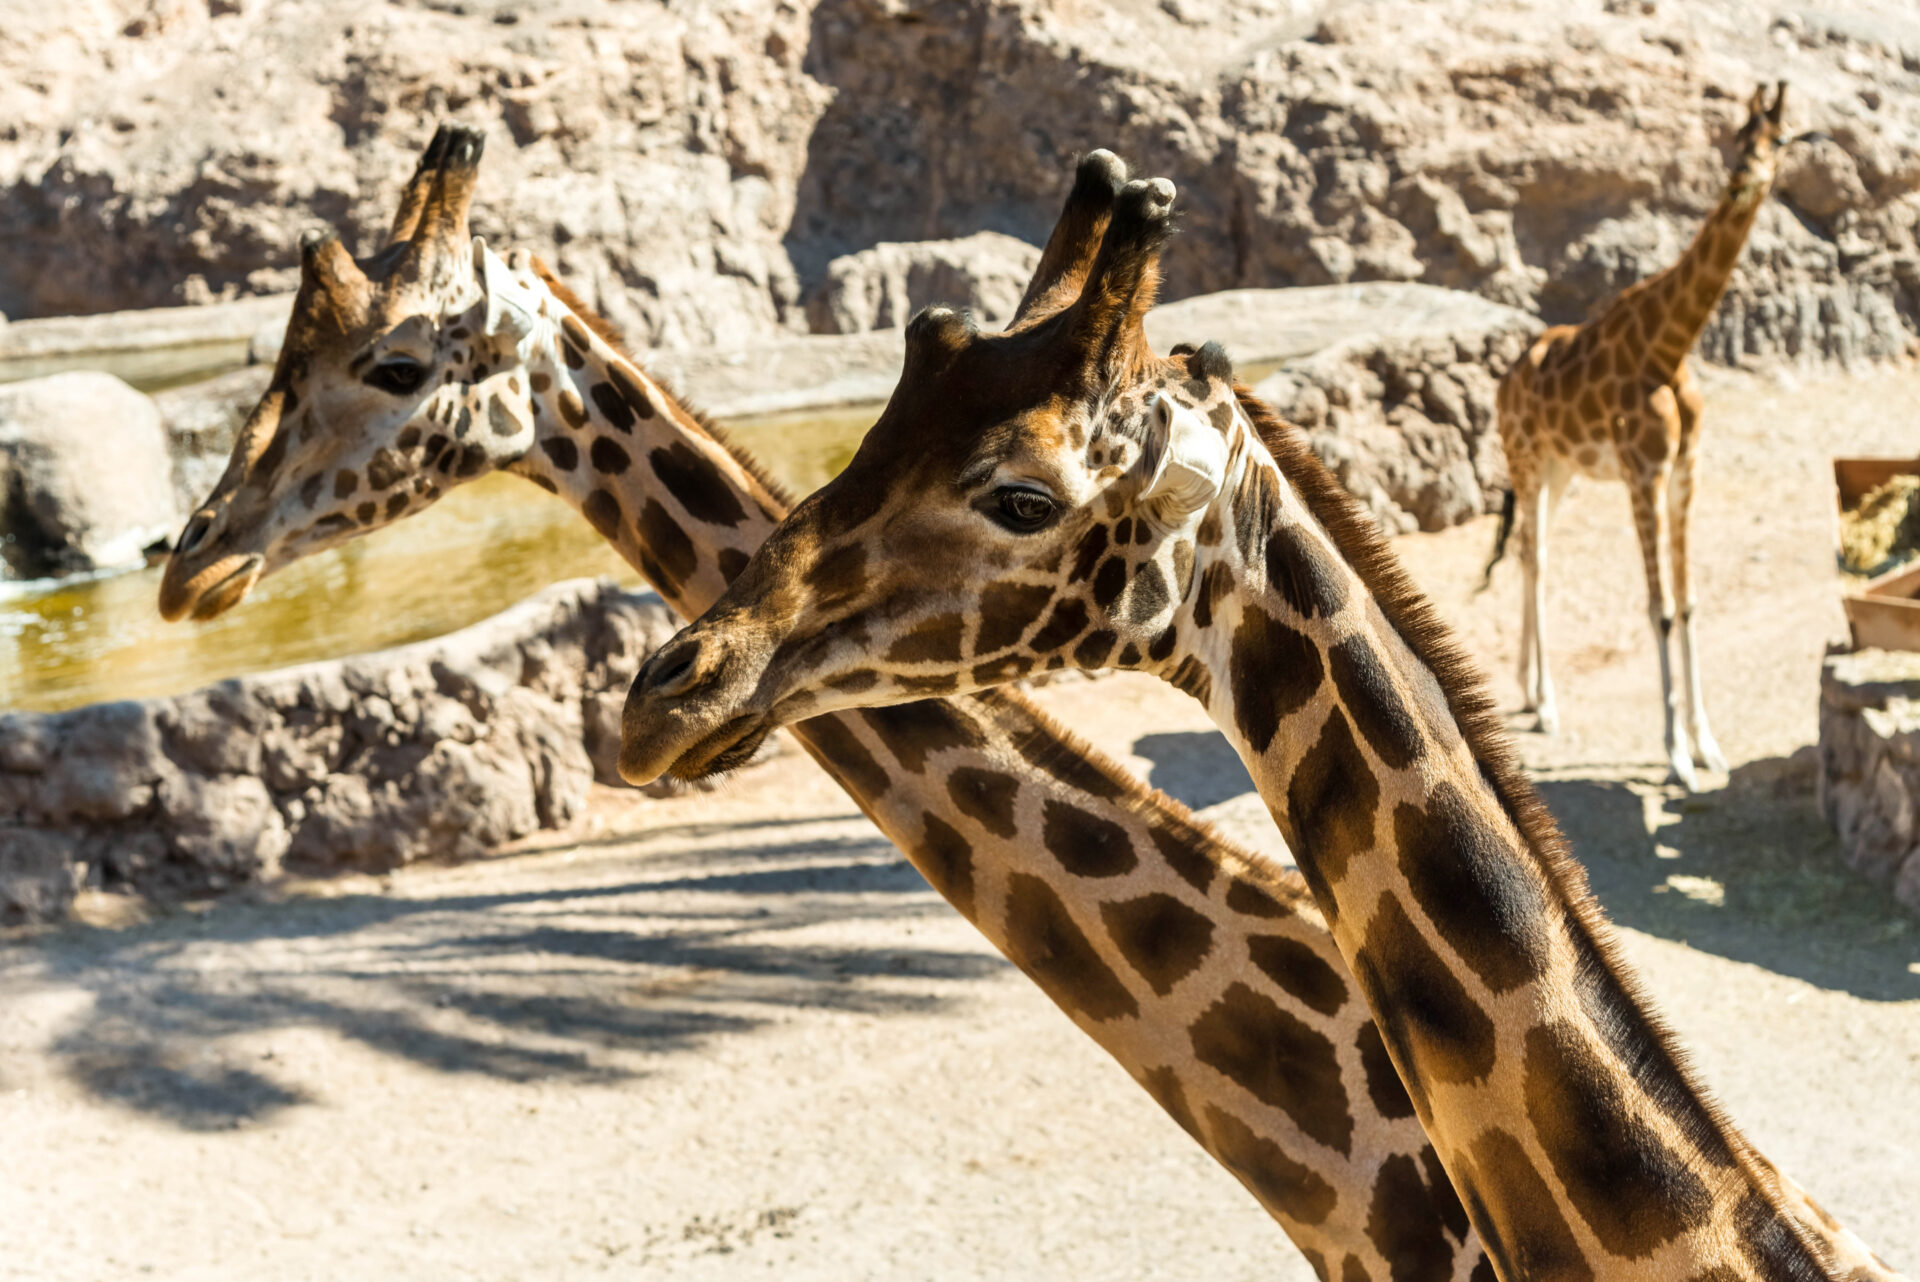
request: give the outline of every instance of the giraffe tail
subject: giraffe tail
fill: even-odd
[[[1509,538],[1513,527],[1516,509],[1515,491],[1509,486],[1503,492],[1499,523],[1492,553],[1483,573],[1483,578],[1476,592],[1483,592],[1490,587],[1494,569],[1506,554]]]

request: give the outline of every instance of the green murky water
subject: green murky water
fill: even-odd
[[[50,710],[109,700],[176,693],[231,676],[384,648],[446,633],[486,618],[552,582],[604,574],[634,585],[640,580],[574,511],[529,483],[494,475],[454,490],[427,512],[325,554],[297,563],[262,581],[243,604],[212,622],[166,624],[156,609],[160,567],[9,595],[0,583],[0,708]],[[728,425],[730,434],[798,494],[816,488],[845,465],[878,410],[865,408],[745,419]]]

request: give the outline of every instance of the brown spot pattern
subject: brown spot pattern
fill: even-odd
[[[923,812],[922,870],[938,893],[971,920],[974,914],[973,848],[961,833],[930,812]]]
[[[1392,1154],[1380,1164],[1369,1208],[1366,1233],[1389,1267],[1389,1277],[1395,1282],[1447,1276],[1453,1259],[1453,1244],[1449,1239],[1433,1194],[1413,1158],[1404,1154]],[[1455,1197],[1450,1185],[1446,1187],[1447,1198]]]
[[[715,470],[711,463],[683,442],[677,441],[668,446],[654,449],[648,457],[655,474],[690,516],[707,524],[731,528],[739,523],[746,514],[732,488]]]
[[[1376,756],[1389,768],[1402,769],[1413,763],[1424,751],[1424,740],[1409,703],[1402,698],[1378,652],[1363,636],[1351,636],[1329,648],[1327,667],[1340,700]]]
[[[1416,1110],[1404,1084],[1395,1069],[1376,1024],[1370,1021],[1361,1026],[1356,1041],[1370,1098],[1377,1113],[1383,1118],[1390,1120],[1415,1116]]]
[[[1600,1242],[1613,1254],[1632,1259],[1644,1258],[1682,1233],[1705,1225],[1713,1209],[1705,1184],[1635,1111],[1609,1068],[1573,1024],[1561,1021],[1528,1029],[1525,1039],[1525,1095],[1528,1121],[1573,1206]]]
[[[974,644],[974,655],[981,656],[1016,645],[1052,599],[1054,590],[1048,586],[1016,583],[993,583],[980,593],[980,621]]]
[[[1046,882],[1029,874],[1015,873],[1009,876],[1006,915],[1008,956],[1060,1006],[1094,1021],[1138,1015],[1138,1004],[1072,918],[1062,901]]]
[[[1277,1144],[1256,1134],[1248,1125],[1215,1106],[1206,1106],[1206,1128],[1212,1139],[1211,1152],[1271,1211],[1285,1215],[1309,1226],[1323,1222],[1339,1202],[1335,1189],[1311,1169],[1287,1156]]]
[[[1274,618],[1256,604],[1249,603],[1234,632],[1229,663],[1229,677],[1233,692],[1236,726],[1254,754],[1266,753],[1283,718],[1302,708],[1320,688],[1324,671],[1319,651],[1308,637]]]
[[[1500,1276],[1550,1282],[1593,1282],[1594,1275],[1550,1190],[1519,1141],[1498,1127],[1486,1130],[1472,1142],[1470,1158],[1471,1171],[1462,1190],[1471,1217],[1481,1229],[1483,1242]],[[1501,1188],[1501,1199],[1490,1208],[1477,1191],[1481,1186]]]
[[[1340,1067],[1330,1040],[1250,986],[1236,981],[1194,1021],[1189,1034],[1196,1057],[1266,1104],[1284,1112],[1304,1134],[1344,1154],[1350,1151],[1353,1123]]]
[[[1118,876],[1132,871],[1137,865],[1138,857],[1124,828],[1109,820],[1055,799],[1048,799],[1043,806],[1042,839],[1045,846],[1068,872],[1080,877],[1101,878]]]
[[[1393,820],[1398,864],[1415,899],[1444,940],[1495,994],[1502,993],[1543,976],[1549,959],[1548,904],[1531,871],[1501,831],[1477,813],[1452,783],[1437,783],[1423,808],[1403,803],[1395,808]]]
[[[1334,915],[1329,888],[1344,877],[1349,856],[1367,851],[1373,845],[1379,786],[1365,761],[1342,709],[1332,708],[1313,747],[1305,753],[1288,784],[1288,816],[1294,828],[1296,859],[1324,912]]]
[[[647,499],[647,506],[639,511],[639,543],[666,579],[661,588],[677,594],[699,564],[699,552],[670,513],[654,499]]]
[[[1310,1009],[1329,1016],[1334,1014],[1347,1002],[1347,987],[1339,972],[1308,944],[1292,938],[1278,935],[1253,935],[1247,941],[1250,961],[1278,986]]]
[[[903,767],[912,773],[921,773],[930,754],[950,749],[976,749],[984,742],[977,726],[956,708],[942,703],[922,701],[917,702],[862,709],[860,714]]]
[[[884,656],[891,661],[905,663],[930,662],[959,662],[965,622],[959,613],[947,613],[927,619],[893,642]]]
[[[1166,893],[1154,892],[1131,899],[1103,904],[1101,917],[1118,952],[1158,995],[1164,996],[1202,964],[1212,949],[1213,925],[1204,914]]]
[[[1416,1076],[1409,1093],[1420,1098],[1417,1080],[1432,1077],[1455,1084],[1481,1081],[1492,1070],[1496,1051],[1494,1023],[1417,930],[1393,892],[1382,893],[1355,963],[1355,975],[1380,1023],[1382,1036],[1396,1049],[1396,1059]]]
[[[957,809],[980,824],[987,831],[997,836],[1010,839],[1017,834],[1014,811],[1020,784],[1016,778],[1003,772],[968,766],[955,769],[948,778],[948,791]]]

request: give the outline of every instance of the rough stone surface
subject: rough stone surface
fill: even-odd
[[[806,316],[812,332],[840,334],[904,326],[914,313],[933,303],[967,302],[983,328],[1001,328],[1011,319],[1041,254],[1035,245],[997,232],[985,231],[957,240],[904,243],[887,242],[831,261],[824,282],[808,297]]]
[[[57,918],[79,886],[93,885],[167,896],[217,891],[269,877],[282,868],[384,870],[419,859],[468,857],[541,828],[563,827],[583,804],[590,781],[617,783],[618,705],[641,661],[678,626],[660,598],[582,579],[555,586],[483,623],[439,639],[383,652],[235,679],[176,697],[93,705],[64,713],[0,715],[0,920]]]
[[[159,413],[150,399],[110,375],[93,372],[71,372],[0,386],[0,557],[16,578],[118,566],[138,561],[144,548],[170,535],[178,521],[166,436]]]
[[[225,470],[239,431],[263,394],[273,372],[271,364],[254,364],[207,380],[153,394],[153,400],[164,422],[172,461],[172,478],[180,512],[187,513],[210,493]]]
[[[27,317],[286,290],[294,281],[298,232],[323,220],[371,251],[422,141],[449,114],[491,130],[475,230],[541,252],[638,341],[654,346],[723,345],[807,325],[806,300],[836,260],[878,244],[969,236],[984,228],[1040,243],[1056,211],[1074,154],[1104,144],[1181,185],[1184,214],[1165,266],[1172,296],[1243,287],[1412,279],[1469,290],[1560,321],[1672,259],[1725,182],[1724,153],[1754,82],[1788,75],[1794,127],[1824,127],[1835,142],[1796,148],[1702,349],[1708,357],[1878,356],[1906,348],[1920,312],[1920,17],[1889,0],[1842,0],[1804,11],[1731,0],[1656,5],[1528,0],[1492,9],[1473,0],[1248,0],[1080,5],[1057,0],[673,0],[639,5],[268,1],[102,0],[18,8],[0,34],[0,212],[11,250],[0,263],[0,312]]]
[[[1435,313],[1428,325],[1410,307],[1387,333],[1365,333],[1333,343],[1305,359],[1289,362],[1254,389],[1283,416],[1308,430],[1314,450],[1389,533],[1442,529],[1499,507],[1509,479],[1494,412],[1498,380],[1538,331],[1538,322],[1524,312],[1480,302],[1477,316],[1460,316],[1455,309]]]
[[[0,331],[0,383],[76,369],[102,369],[142,389],[181,382],[226,368],[248,355],[249,340],[262,329],[272,329],[276,353],[290,311],[291,295],[265,295],[215,305],[166,307],[26,320]]]
[[[1920,653],[1871,650],[1831,652],[1823,662],[1819,711],[1820,805],[1839,836],[1846,860],[1855,870],[1887,889],[1906,908],[1920,914]]]

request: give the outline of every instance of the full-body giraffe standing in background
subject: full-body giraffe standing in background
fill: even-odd
[[[1365,515],[1292,430],[1234,384],[1225,354],[1212,344],[1173,361],[1152,354],[1142,332],[1171,218],[1173,186],[1159,179],[1123,190],[1086,283],[1072,306],[991,336],[944,308],[914,318],[901,385],[845,472],[794,509],[710,611],[646,661],[627,702],[621,770],[636,783],[670,770],[690,774],[796,716],[899,702],[929,688],[974,691],[1036,666],[1123,667],[1153,672],[1201,700],[1239,750],[1311,886],[1419,1115],[1503,1279],[1839,1279],[1854,1267],[1804,1222],[1776,1172],[1708,1100],[1634,983],[1551,819],[1515,765],[1475,674]],[[1070,998],[1086,1010],[1125,966],[1158,969],[1173,992],[1213,955],[1212,941],[1165,924],[1117,939],[1120,963],[1082,970]],[[1047,912],[1045,897],[1017,883],[1007,888],[1010,918]]]
[[[1252,1191],[1324,1277],[1485,1282],[1492,1270],[1300,877],[1218,838],[1182,809],[1076,739],[1024,697],[1009,693],[810,720],[795,729],[803,744],[940,892],[1142,1084],[1156,1102]],[[238,604],[262,574],[420,511],[448,488],[498,469],[521,475],[569,501],[688,618],[738,573],[787,505],[772,485],[603,334],[581,304],[530,261],[511,267],[468,239],[466,215],[481,149],[478,134],[454,128],[438,134],[402,200],[387,249],[356,263],[335,239],[311,239],[281,361],[216,490],[194,513],[168,566],[159,601],[168,617],[212,617]],[[1125,169],[1099,152],[1085,160],[1023,305],[1028,317],[1059,309],[1078,293]],[[1009,888],[1020,887],[1022,912],[1008,912]],[[1158,941],[1161,953],[1140,953],[1131,941]]]
[[[1583,325],[1548,328],[1505,376],[1498,391],[1497,418],[1513,489],[1487,573],[1489,580],[1516,519],[1525,581],[1519,676],[1527,709],[1537,711],[1541,731],[1556,732],[1558,715],[1544,638],[1546,544],[1552,512],[1567,484],[1576,475],[1625,481],[1645,565],[1649,612],[1659,656],[1665,721],[1665,748],[1673,777],[1693,791],[1696,765],[1721,772],[1728,766],[1709,726],[1699,670],[1694,587],[1689,567],[1688,538],[1702,398],[1685,359],[1720,299],[1774,178],[1786,86],[1782,81],[1768,106],[1763,86],[1750,99],[1748,120],[1736,136],[1740,154],[1726,192],[1679,260],[1673,266],[1626,289]],[[1680,665],[1686,686],[1684,723],[1670,655],[1678,599]]]

